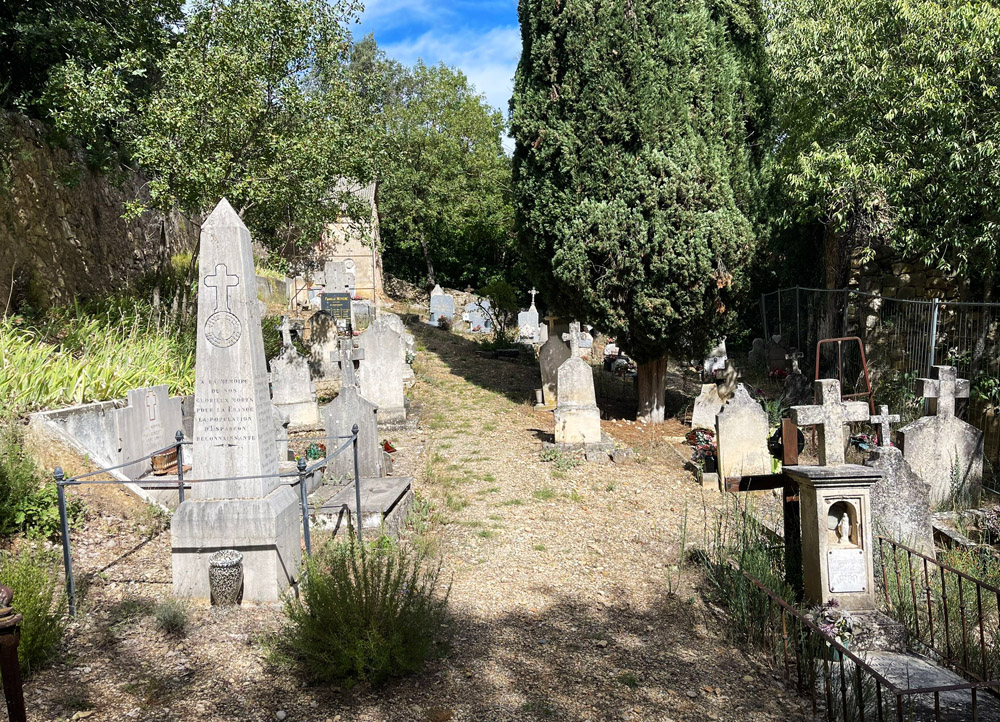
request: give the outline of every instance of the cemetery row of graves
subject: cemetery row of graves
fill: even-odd
[[[600,501],[609,529],[624,512],[626,537],[645,545],[665,517],[670,544],[650,550],[666,572],[667,588],[655,585],[653,597],[675,599],[686,561],[702,561],[688,570],[692,593],[723,605],[733,642],[779,673],[816,713],[831,719],[989,719],[1000,714],[1000,595],[990,522],[996,516],[984,499],[983,433],[960,418],[971,387],[953,366],[935,365],[918,383],[924,414],[907,424],[871,391],[856,393],[838,378],[809,378],[800,353],[777,338],[756,340],[747,357],[729,358],[723,342],[699,367],[696,399],[680,401],[669,433],[616,417],[608,404],[605,377],[630,387],[629,362],[609,339],[597,339],[574,320],[539,315],[532,289],[530,307],[517,317],[518,346],[487,351],[474,342],[495,325],[488,300],[475,298],[463,306],[438,286],[408,320],[356,295],[346,269],[328,263],[322,291],[291,291],[278,353],[266,360],[262,329],[267,306],[260,302],[248,231],[224,200],[202,226],[194,394],[177,398],[162,384],[133,389],[124,399],[32,413],[28,436],[43,462],[54,468],[59,562],[48,577],[48,600],[64,597],[69,618],[103,620],[103,634],[134,643],[139,634],[114,632],[144,613],[111,618],[93,606],[95,583],[124,594],[113,607],[120,611],[144,585],[159,583],[156,619],[167,645],[197,645],[171,636],[192,607],[200,610],[200,634],[280,623],[285,640],[270,652],[313,683],[365,682],[361,705],[380,698],[380,682],[426,665],[448,620],[449,585],[428,554],[430,536],[452,540],[451,557],[461,560],[467,546],[439,519],[471,505],[449,472],[467,460],[434,433],[447,425],[414,403],[414,386],[434,387],[433,375],[414,373],[424,343],[469,339],[453,369],[492,364],[466,380],[491,394],[512,378],[526,379],[482,426],[485,436],[514,421],[486,456],[506,454],[505,446],[528,448],[551,484],[571,477],[573,485],[562,496],[546,484],[529,493],[538,504],[565,497],[568,507],[538,517],[556,539],[551,523],[590,524],[587,496]],[[95,555],[92,533],[79,529],[80,501],[92,494],[125,494],[170,518],[133,549],[117,549],[114,538]],[[466,572],[444,553],[459,600],[488,593],[490,586],[471,569],[502,562],[482,550]],[[633,503],[613,497],[619,484],[661,501],[669,482],[685,508],[629,513]],[[493,527],[469,520],[481,545],[498,537],[504,524],[522,523],[519,498],[509,498],[488,517]],[[70,704],[50,690],[64,683],[42,676],[28,679],[29,698],[56,716]],[[391,653],[360,654],[351,645],[366,634],[384,634],[385,609],[393,609]],[[484,473],[476,505],[518,482],[509,458],[503,471]],[[130,699],[102,703],[146,717],[170,713],[151,692],[139,706]],[[141,579],[119,580],[114,569],[136,553],[154,570]],[[537,538],[527,551],[542,554],[552,542],[526,525],[505,538]],[[700,496],[702,533],[688,537],[688,500]],[[115,643],[84,642],[71,653],[113,655]],[[236,718],[255,706],[243,699],[218,703]],[[559,576],[562,559],[551,559],[534,568],[538,574]],[[387,604],[370,589],[394,590],[407,604]],[[704,694],[687,695],[688,714],[697,719]],[[21,718],[13,687],[6,694],[12,720]],[[29,612],[50,620],[63,614],[56,606]],[[682,399],[693,374],[679,367]],[[256,660],[252,681],[272,668]],[[455,405],[442,388],[434,403]],[[676,699],[651,710],[685,708]],[[349,616],[354,603],[369,615]],[[324,709],[302,718],[328,718]]]

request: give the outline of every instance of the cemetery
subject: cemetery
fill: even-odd
[[[152,3],[15,5],[0,23],[0,479],[0,681],[10,722],[99,720],[354,721],[555,720],[694,722],[1000,721],[1000,299],[995,59],[1000,33],[996,3],[605,3],[430,4],[393,7],[303,0]]]

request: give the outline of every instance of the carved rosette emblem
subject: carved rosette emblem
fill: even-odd
[[[225,264],[216,264],[214,274],[205,277],[204,284],[215,291],[215,309],[206,322],[203,330],[206,340],[216,347],[225,348],[232,346],[240,339],[242,332],[242,322],[230,311],[229,289],[238,286],[240,280],[238,276],[229,274]]]

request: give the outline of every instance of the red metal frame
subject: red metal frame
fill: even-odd
[[[816,356],[815,379],[819,380],[820,354],[822,344],[837,343],[838,373],[841,386],[841,395],[842,399],[866,397],[868,401],[871,413],[876,414],[875,410],[872,386],[870,380],[863,342],[860,337],[851,336],[818,340],[816,348]],[[867,388],[867,392],[844,394],[844,387],[842,343],[857,342],[860,352],[863,371]],[[814,402],[818,401],[814,397]]]

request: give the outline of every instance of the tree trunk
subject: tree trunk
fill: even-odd
[[[429,250],[429,248],[425,234],[421,232],[419,235],[419,239],[427,267],[428,276],[427,277],[427,283],[429,288],[433,288],[436,284],[435,277],[435,273]]]
[[[665,419],[664,401],[667,365],[667,357],[660,358],[638,366],[638,403],[637,420],[656,424],[663,423]]]

